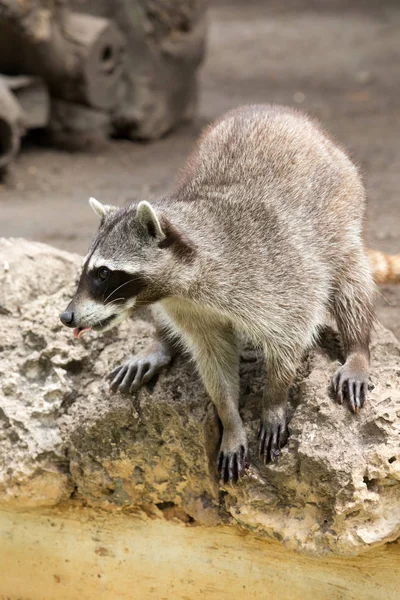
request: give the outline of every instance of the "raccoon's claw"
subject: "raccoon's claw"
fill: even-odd
[[[220,478],[223,483],[236,483],[249,465],[247,451],[244,445],[241,445],[239,449],[235,452],[227,452],[220,451],[218,455],[217,464],[217,468]]]
[[[157,362],[153,361],[149,358],[143,359],[136,359],[134,358],[117,367],[109,374],[108,379],[111,380],[110,389],[115,392],[118,390],[123,393],[132,393],[137,391],[143,384],[148,382],[156,375],[160,368]]]
[[[258,434],[259,444],[259,457],[266,464],[273,462],[276,463],[279,458],[281,448],[287,443],[288,437],[286,418],[279,420],[277,419],[271,420],[263,418],[260,423]]]
[[[335,397],[339,404],[342,404],[344,397],[347,398],[350,408],[353,413],[358,413],[365,403],[368,389],[368,374],[362,371],[360,372],[352,369],[345,364],[336,371],[332,381],[333,392]]]

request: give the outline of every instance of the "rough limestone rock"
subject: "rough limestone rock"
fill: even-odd
[[[215,464],[220,435],[218,418],[190,362],[181,357],[159,379],[133,396],[110,394],[104,376],[129,354],[139,352],[148,343],[154,329],[146,313],[104,335],[88,335],[78,341],[59,323],[58,314],[65,307],[75,287],[80,257],[25,240],[0,240],[0,502],[3,506],[28,508],[82,502],[92,507],[141,511],[152,517],[210,526],[225,524],[253,532],[258,536],[279,539],[286,547],[316,554],[356,554],[400,536],[400,344],[390,332],[378,327],[373,344],[372,389],[367,406],[357,417],[329,399],[329,381],[337,365],[334,333],[327,332],[321,340],[323,348],[313,350],[305,360],[291,394],[293,415],[290,425],[291,438],[277,465],[265,466],[258,460],[256,439],[262,383],[262,366],[252,348],[243,347],[241,408],[250,441],[251,467],[239,485],[222,487],[216,479]]]

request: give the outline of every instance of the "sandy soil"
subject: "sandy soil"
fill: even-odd
[[[45,148],[28,140],[6,180],[0,186],[0,235],[25,237],[83,253],[96,226],[96,219],[86,204],[89,195],[121,205],[137,198],[149,199],[168,190],[175,174],[204,124],[228,109],[243,103],[266,102],[294,105],[321,119],[326,127],[348,150],[363,172],[369,199],[366,228],[367,244],[388,251],[400,251],[400,206],[398,197],[400,184],[400,88],[398,47],[400,31],[400,6],[393,2],[347,2],[335,0],[315,4],[309,0],[273,1],[251,0],[226,2],[214,2],[210,10],[210,29],[208,55],[201,76],[201,98],[196,122],[153,144],[134,144],[124,141],[113,141],[86,153]],[[378,302],[379,318],[400,337],[400,287],[383,286]]]

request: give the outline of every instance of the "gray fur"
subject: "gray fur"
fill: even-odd
[[[260,452],[267,462],[276,459],[287,436],[286,396],[288,388],[304,351],[313,343],[319,328],[330,314],[336,319],[348,360],[335,377],[336,393],[340,401],[347,388],[351,407],[356,412],[365,399],[369,362],[369,337],[374,314],[372,304],[374,290],[370,268],[361,239],[364,210],[364,190],[356,168],[343,151],[326,136],[318,125],[297,111],[275,106],[248,106],[231,112],[206,129],[181,175],[174,192],[151,204],[158,217],[152,232],[147,226],[150,213],[146,205],[146,224],[138,217],[136,205],[106,213],[90,250],[88,262],[118,265],[120,269],[144,275],[149,282],[148,288],[138,296],[135,308],[157,301],[158,319],[180,338],[193,355],[207,390],[216,406],[224,428],[219,465],[224,480],[237,479],[246,465],[247,440],[238,409],[239,380],[236,332],[244,333],[265,352],[268,374],[260,430]],[[165,236],[161,244],[159,227]]]

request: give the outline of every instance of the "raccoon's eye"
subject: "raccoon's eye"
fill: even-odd
[[[104,267],[100,267],[97,274],[100,279],[104,280],[108,279],[109,275],[110,275],[110,271],[108,268]]]

